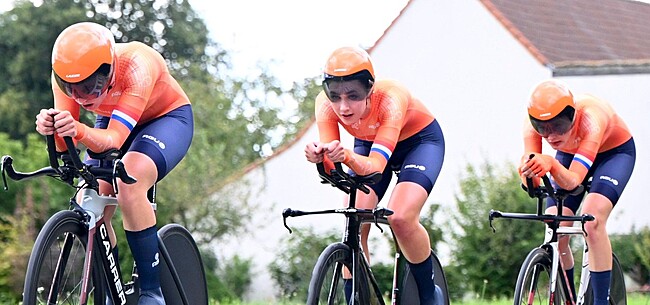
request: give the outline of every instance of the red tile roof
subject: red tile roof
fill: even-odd
[[[533,0],[479,0],[519,42],[523,44],[538,61],[552,70],[554,75],[585,75],[650,73],[650,4],[628,0]]]

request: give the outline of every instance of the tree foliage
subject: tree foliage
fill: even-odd
[[[279,298],[284,299],[303,301],[307,299],[307,292],[313,268],[321,252],[330,244],[340,239],[340,233],[333,231],[327,232],[323,234],[316,233],[312,228],[303,228],[294,230],[293,234],[281,241],[281,246],[277,251],[276,260],[269,266],[269,270],[279,290]]]
[[[172,73],[179,81],[190,98],[194,109],[195,133],[188,156],[158,185],[157,201],[158,205],[157,217],[160,226],[171,221],[187,226],[196,237],[200,247],[206,252],[210,243],[235,232],[247,223],[249,211],[245,193],[234,202],[228,202],[226,198],[216,198],[211,195],[229,182],[229,178],[243,171],[248,165],[269,155],[308,122],[313,113],[312,103],[296,103],[296,101],[315,96],[317,88],[313,79],[285,90],[271,74],[264,70],[252,80],[234,78],[227,52],[209,38],[207,27],[187,1],[121,0],[116,1],[42,0],[37,7],[31,1],[16,1],[13,9],[0,15],[0,52],[6,60],[0,62],[0,153],[13,155],[21,169],[34,169],[47,163],[42,137],[34,135],[34,118],[40,109],[53,107],[50,82],[52,46],[60,31],[74,22],[91,21],[107,26],[115,35],[117,42],[141,41],[151,46],[164,56]],[[71,194],[65,185],[42,179],[33,182],[10,183],[10,191],[0,195],[0,215],[11,215],[34,206],[33,229],[36,233],[55,208],[66,201]],[[113,223],[117,227],[121,256],[128,257],[128,247],[120,234],[119,213]],[[93,119],[89,113],[83,113],[85,123],[91,123]],[[12,217],[3,221],[18,222],[20,218]],[[0,231],[0,239],[5,238],[6,231]],[[232,264],[246,265],[240,261]]]
[[[451,214],[450,224],[452,239],[452,261],[450,266],[445,269],[448,279],[450,292],[454,298],[463,297],[462,292],[472,292],[485,298],[511,297],[519,268],[525,257],[531,249],[539,245],[543,241],[544,224],[522,221],[494,220],[495,234],[491,229],[488,220],[488,212],[492,209],[508,212],[535,213],[536,201],[528,197],[520,187],[520,178],[512,165],[497,167],[487,162],[480,166],[468,165],[460,181],[460,190],[456,197],[456,211]]]
[[[0,193],[0,246],[0,255],[3,259],[0,263],[0,296],[16,300],[20,297],[28,258],[39,228],[43,225],[48,216],[58,209],[65,209],[69,198],[75,191],[69,186],[62,183],[56,183],[51,178],[45,178],[16,182],[7,179],[8,190]],[[0,132],[0,153],[12,157],[14,168],[19,171],[28,172],[47,166],[47,154],[43,138],[32,134],[24,141],[11,140],[7,134]]]
[[[650,255],[648,251],[650,248],[650,227],[644,227],[640,229],[632,229],[631,233],[623,234],[618,234],[610,236],[613,251],[617,256],[624,272],[639,285],[650,284]]]

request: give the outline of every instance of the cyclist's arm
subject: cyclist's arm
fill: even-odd
[[[542,138],[533,128],[527,116],[524,123],[523,131],[524,147],[524,153],[521,158],[520,163],[518,170],[523,185],[526,185],[526,176],[523,174],[522,169],[526,164],[529,159],[531,154],[542,154]],[[539,178],[533,181],[535,187],[541,183]]]
[[[59,110],[69,110],[75,120],[76,135],[73,139],[82,143],[88,148],[93,151],[100,152],[113,148],[119,148],[124,142],[133,128],[142,113],[142,109],[127,106],[131,104],[145,104],[144,100],[140,98],[126,95],[121,98],[117,106],[112,112],[108,127],[105,129],[99,129],[91,127],[79,122],[79,105],[72,99],[68,97],[57,88],[55,89],[55,108]],[[57,150],[62,150],[66,147],[62,139],[56,136]]]
[[[582,138],[569,168],[569,169],[564,168],[559,162],[551,169],[551,174],[558,185],[562,188],[570,190],[575,188],[583,181],[592,165],[603,141],[608,122],[608,118],[606,114],[600,113],[595,110],[585,109],[582,114],[578,131],[578,137]]]
[[[77,130],[79,129],[78,125],[79,124],[80,109],[80,105],[71,98],[64,94],[57,85],[53,77],[52,76],[51,82],[52,86],[52,90],[54,98],[54,108],[61,111],[68,111],[72,116],[75,122]],[[62,152],[67,149],[66,145],[62,137],[58,136],[55,131],[54,135],[56,147],[57,152]],[[73,139],[76,145],[76,139]]]
[[[340,135],[338,118],[332,109],[328,105],[327,99],[322,91],[317,97],[315,103],[315,114],[316,122],[319,134],[319,139],[321,143],[329,143],[335,140],[340,141]],[[325,168],[328,173],[334,168],[333,162],[327,158],[323,151],[323,161]]]

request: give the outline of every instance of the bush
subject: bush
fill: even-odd
[[[302,228],[294,230],[291,235],[280,243],[283,247],[278,250],[275,261],[269,267],[270,274],[279,288],[279,295],[280,299],[305,301],[307,296],[307,291],[313,268],[320,254],[328,244],[335,242],[340,238],[340,234],[332,231],[322,234],[316,234],[312,228]]]
[[[610,236],[613,251],[618,257],[624,272],[632,279],[636,282],[641,285],[649,283],[650,279],[650,255],[647,253],[650,248],[650,227],[645,227],[640,230],[633,228],[631,232],[627,234],[615,234]]]

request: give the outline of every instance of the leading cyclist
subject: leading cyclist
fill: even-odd
[[[612,249],[606,229],[607,218],[618,201],[632,173],[636,157],[634,141],[626,125],[609,104],[602,100],[590,95],[574,95],[565,84],[555,80],[546,80],[537,85],[529,98],[528,115],[524,129],[525,152],[519,169],[523,180],[527,177],[535,179],[535,184],[539,186],[539,178],[549,172],[556,187],[571,190],[593,178],[590,189],[582,205],[582,212],[595,216],[595,221],[588,222],[585,226],[587,243],[589,247],[589,265],[593,287],[595,305],[607,305],[612,265]],[[572,253],[569,248],[569,236],[559,240],[562,265],[566,270],[575,301],[575,289],[573,280],[574,266]],[[566,198],[563,215],[575,215],[586,193]],[[546,140],[551,147],[557,151],[555,157],[542,154],[542,138]],[[546,213],[553,214],[557,213],[556,203],[549,197]]]
[[[378,184],[372,185],[370,194],[358,193],[357,208],[374,208],[383,197],[391,180],[393,171],[397,172],[398,179],[387,206],[395,212],[388,219],[417,282],[421,304],[440,304],[442,300],[441,291],[433,282],[433,269],[429,237],[426,230],[419,222],[420,212],[440,173],[444,156],[444,138],[438,122],[420,101],[411,95],[405,87],[395,81],[383,80],[376,81],[370,57],[364,50],[356,47],[343,47],[334,51],[327,60],[324,70],[323,90],[316,98],[315,111],[320,140],[307,145],[305,149],[306,158],[309,162],[318,163],[328,159],[334,162],[343,162],[357,175],[365,175],[382,171],[382,179]],[[355,138],[353,150],[347,149],[340,143],[339,124]],[[370,225],[362,227],[362,246],[368,255],[367,241]],[[347,273],[345,282],[346,296],[350,300],[352,284]]]
[[[193,116],[189,99],[177,82],[170,74],[163,58],[157,51],[140,42],[116,43],[110,30],[98,24],[86,22],[71,25],[62,31],[54,43],[52,54],[52,89],[54,96],[54,108],[42,109],[36,118],[36,130],[43,135],[55,135],[58,151],[66,149],[61,137],[68,135],[94,152],[102,152],[112,148],[119,148],[124,152],[123,161],[128,173],[137,179],[137,183],[129,185],[118,180],[118,203],[123,213],[123,222],[128,242],[138,269],[141,288],[138,305],[157,305],[165,303],[160,289],[158,244],[155,214],[147,197],[147,192],[155,183],[163,178],[178,164],[188,151],[193,135]],[[79,122],[80,107],[97,114],[94,129]],[[108,207],[105,212],[111,241],[115,244],[115,233],[110,222],[116,207]],[[100,194],[113,194],[111,184],[101,181]]]

